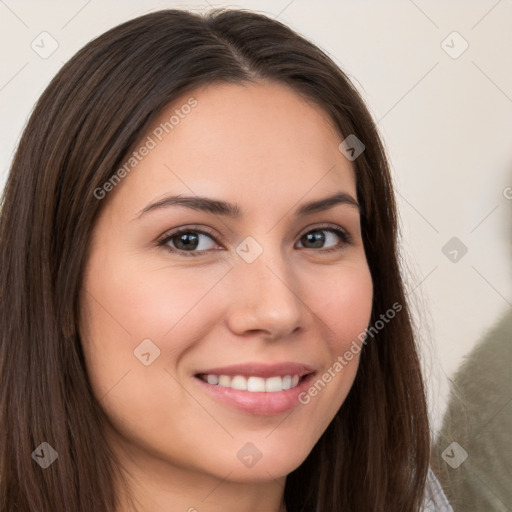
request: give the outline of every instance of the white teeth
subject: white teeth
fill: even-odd
[[[210,385],[211,384],[215,385],[219,383],[219,379],[218,376],[209,374],[208,376],[207,374],[207,381]]]
[[[282,378],[282,386],[284,390],[290,389],[291,388],[292,378],[291,376],[286,376]]]
[[[296,387],[298,385],[300,378],[298,375],[275,376],[266,379],[261,377],[252,376],[248,378],[239,375],[232,377],[225,375],[217,375],[210,374],[206,375],[201,375],[201,379],[210,384],[217,385],[221,387],[229,387],[236,390],[240,390],[252,392],[278,392]]]
[[[282,391],[283,389],[282,378],[278,376],[266,379],[265,384],[265,391],[268,392],[275,392]]]
[[[218,384],[219,386],[226,387],[231,387],[231,379],[229,376],[223,375],[221,375],[217,378],[219,379]]]
[[[264,392],[265,390],[265,379],[264,379],[260,377],[249,377],[249,379],[247,379],[247,390],[251,392]]]
[[[231,381],[231,388],[239,390],[247,390],[247,386],[248,384],[245,378],[241,376],[235,376]]]

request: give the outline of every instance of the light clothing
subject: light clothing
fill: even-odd
[[[427,478],[426,490],[422,508],[422,512],[453,512],[453,509],[449,503],[438,480],[430,467]]]

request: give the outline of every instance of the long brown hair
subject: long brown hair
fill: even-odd
[[[398,263],[396,206],[385,151],[365,103],[347,77],[324,52],[281,23],[258,14],[242,10],[217,10],[201,15],[179,10],[164,10],[136,18],[114,28],[86,45],[61,69],[40,98],[25,129],[14,158],[3,197],[0,230],[0,348],[1,366],[0,509],[12,512],[52,512],[70,510],[77,512],[115,512],[118,501],[114,490],[118,467],[102,433],[103,413],[88,382],[77,325],[83,269],[91,232],[103,202],[96,199],[94,191],[108,180],[164,107],[180,94],[213,83],[241,83],[260,79],[285,83],[326,110],[339,130],[341,139],[354,133],[366,149],[353,163],[356,171],[358,201],[362,207],[362,236],[374,286],[372,326],[397,302],[403,309],[364,345],[354,386],[336,416],[302,465],[286,477],[285,498],[288,511],[342,512],[414,512],[419,510],[429,462],[429,429],[424,388],[413,331]],[[44,441],[58,452],[58,462],[43,470],[30,455]]]

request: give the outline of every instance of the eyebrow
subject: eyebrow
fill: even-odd
[[[243,217],[242,210],[238,204],[201,196],[189,196],[173,195],[149,204],[139,212],[136,218],[140,218],[148,212],[170,207],[175,206],[180,206],[195,210],[233,218],[239,218]],[[344,192],[337,192],[335,194],[322,199],[311,201],[303,204],[295,210],[294,216],[301,217],[329,209],[337,205],[347,205],[356,209],[360,212],[360,205],[353,197]]]

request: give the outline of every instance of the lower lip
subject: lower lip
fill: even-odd
[[[210,384],[195,376],[194,380],[198,382],[202,389],[220,401],[239,410],[256,415],[267,416],[280,414],[300,405],[299,395],[307,389],[314,374],[313,373],[304,377],[296,387],[286,390],[275,392],[252,392],[240,390]]]

